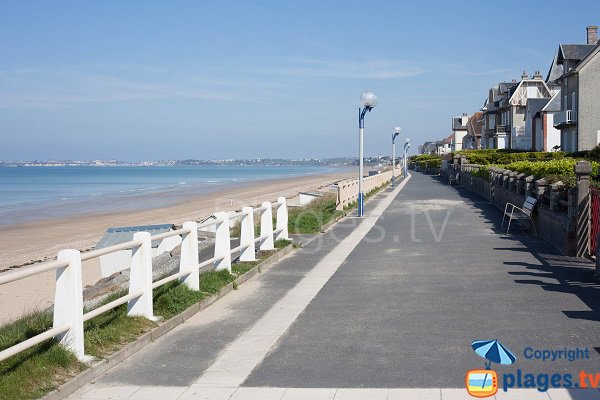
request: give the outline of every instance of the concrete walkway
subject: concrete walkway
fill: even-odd
[[[259,275],[236,290],[69,398],[74,399],[352,399],[468,399],[463,380],[467,370],[484,368],[484,360],[471,351],[470,342],[476,339],[498,339],[516,354],[517,362],[511,366],[493,366],[500,378],[506,373],[559,374],[571,373],[575,378],[581,369],[591,373],[600,373],[600,286],[591,280],[591,269],[578,260],[558,256],[545,242],[525,234],[507,236],[498,232],[500,212],[481,199],[438,182],[435,177],[416,174],[403,187],[380,194],[367,206],[365,219],[348,218],[265,273]],[[547,392],[510,390],[496,394],[497,399],[539,399],[600,398],[600,391],[552,389]],[[590,359],[545,361],[524,358],[523,351],[527,348],[540,349],[588,348]]]

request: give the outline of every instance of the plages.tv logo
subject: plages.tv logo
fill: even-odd
[[[496,394],[498,390],[498,377],[496,372],[491,369],[491,362],[495,363],[509,365],[515,362],[516,358],[512,352],[505,347],[496,339],[492,340],[476,340],[471,343],[473,350],[480,356],[486,359],[485,369],[474,369],[467,372],[465,379],[466,388],[469,394],[474,397],[483,398],[492,396]]]

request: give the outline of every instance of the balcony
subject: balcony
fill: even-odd
[[[496,130],[497,133],[503,133],[510,132],[510,126],[508,125],[497,125]]]
[[[554,116],[554,122],[553,124],[555,128],[560,128],[565,127],[571,125],[577,125],[577,114],[575,110],[563,110],[565,111],[557,112]]]

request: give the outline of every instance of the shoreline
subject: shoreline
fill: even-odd
[[[164,206],[143,208],[139,210],[124,210],[108,213],[89,213],[0,226],[0,252],[2,256],[0,263],[0,273],[14,269],[53,259],[58,251],[68,248],[74,248],[82,251],[91,249],[108,228],[117,226],[158,224],[165,223],[180,224],[188,220],[200,220],[209,216],[216,211],[226,211],[240,209],[244,206],[253,206],[269,200],[273,201],[279,196],[291,197],[302,191],[313,190],[351,176],[352,171],[328,171],[323,173],[247,182],[210,192],[194,195],[184,195],[180,202]],[[160,196],[160,193],[152,196]]]
[[[340,171],[286,178],[264,180],[217,192],[200,195],[183,201],[177,205],[109,214],[80,216],[30,223],[21,224],[0,228],[0,251],[1,257],[0,272],[22,268],[36,263],[54,259],[60,250],[71,248],[83,250],[93,248],[108,227],[134,225],[143,225],[165,223],[180,224],[188,220],[198,220],[209,216],[217,211],[227,211],[240,209],[244,206],[257,206],[263,201],[275,201],[279,196],[294,197],[300,192],[314,190],[355,175],[352,171]],[[1,286],[0,295],[0,302],[3,306],[3,311],[0,315],[0,325],[5,324],[35,310],[41,310],[52,306],[54,301],[55,271],[49,271]],[[82,279],[84,288],[94,284],[101,279],[99,258],[82,262]]]

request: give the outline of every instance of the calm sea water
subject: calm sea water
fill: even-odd
[[[0,168],[0,226],[24,222],[82,214],[141,209],[164,206],[180,202],[182,198],[220,190],[240,184],[254,181],[323,173],[332,169],[317,167],[252,167],[230,166],[192,166],[188,167],[34,167]]]

